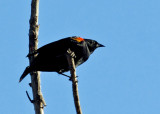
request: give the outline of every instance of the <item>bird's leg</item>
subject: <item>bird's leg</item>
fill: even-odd
[[[72,81],[72,80],[71,76],[69,76],[63,73],[58,72],[58,74],[60,74],[66,77],[69,77],[69,80]],[[77,75],[76,77],[78,77]]]
[[[69,80],[72,81],[72,77],[67,75],[63,73],[59,73],[64,76],[69,77]]]
[[[64,75],[62,76],[69,77],[69,78],[71,77],[63,73],[57,73],[62,75]]]
[[[30,102],[33,103],[35,102],[35,100],[31,100],[31,99],[27,91],[26,92],[27,96]]]
[[[74,52],[72,52],[69,48],[67,51],[68,55],[69,53],[71,57],[76,58],[76,56]],[[65,74],[60,71],[58,72],[57,73],[62,75],[66,77],[69,77],[69,80],[72,81],[72,77]],[[77,75],[76,77],[78,77]],[[69,69],[70,69],[70,68],[69,67]]]

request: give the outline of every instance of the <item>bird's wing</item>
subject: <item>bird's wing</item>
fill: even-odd
[[[55,56],[64,54],[68,49],[69,47],[72,48],[73,48],[79,45],[79,44],[81,45],[83,40],[85,39],[80,38],[76,38],[68,37],[63,39],[62,39],[48,44],[43,46],[37,50],[32,53],[30,53],[26,56],[29,57],[36,54],[41,54],[46,55],[44,54],[51,55],[49,54],[55,55]]]
[[[28,57],[32,56],[36,54],[47,54],[52,53],[52,55],[55,54],[56,55],[60,55],[59,51],[60,52],[64,52],[65,50],[66,45],[68,41],[68,38],[64,38],[66,39],[63,39],[50,43],[43,46],[38,49],[32,53],[30,53],[26,56]]]

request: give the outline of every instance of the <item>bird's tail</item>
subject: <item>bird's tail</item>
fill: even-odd
[[[30,66],[26,67],[25,71],[24,71],[19,80],[20,83],[25,77],[26,77],[29,72],[30,74],[30,67],[28,67]]]

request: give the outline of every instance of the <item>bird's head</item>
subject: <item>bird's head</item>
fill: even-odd
[[[85,41],[91,53],[97,48],[100,47],[105,47],[105,46],[101,44],[94,40],[89,39],[85,39]]]

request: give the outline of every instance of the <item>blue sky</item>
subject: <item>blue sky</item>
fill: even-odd
[[[86,63],[77,68],[77,72],[79,83],[79,91],[81,107],[84,114],[160,114],[160,14],[160,0],[83,0],[79,1],[75,0],[52,0],[44,1],[40,0],[40,7],[39,22],[40,26],[39,35],[39,47],[62,38],[70,36],[79,36],[96,40],[106,46],[105,48],[99,48],[94,52]],[[27,65],[28,67],[28,59],[25,57],[28,53],[28,41],[30,10],[30,0],[7,0],[9,1],[1,0],[0,3],[0,12],[1,16],[0,21],[0,51],[1,55],[0,64],[0,72],[1,76],[0,85],[1,90],[0,99],[0,112],[3,114],[33,114],[34,110],[33,106],[29,101],[25,93],[26,89],[32,97],[32,93],[31,89],[28,85],[30,78],[29,74],[21,83],[18,83],[19,78]],[[71,85],[67,78],[61,76],[56,73],[51,73],[43,72],[41,75],[41,84],[42,90],[47,106],[45,109],[45,114],[75,114]]]

